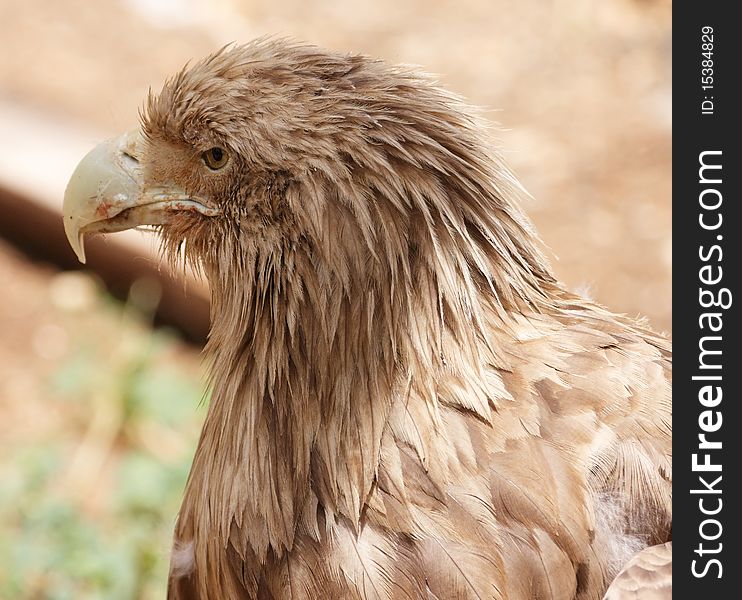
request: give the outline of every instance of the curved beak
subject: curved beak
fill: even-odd
[[[118,137],[101,143],[88,153],[77,166],[68,183],[65,193],[63,207],[64,228],[69,242],[81,262],[85,264],[84,238],[85,234],[116,232],[144,225],[159,225],[168,223],[177,212],[195,211],[210,218],[219,214],[219,210],[173,186],[145,186],[140,165],[143,147],[143,136],[138,129]]]

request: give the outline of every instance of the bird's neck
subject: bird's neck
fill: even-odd
[[[341,519],[356,527],[375,480],[384,430],[394,399],[412,393],[427,399],[432,412],[437,412],[437,382],[444,371],[464,379],[480,377],[482,364],[501,365],[497,342],[488,332],[507,329],[510,312],[537,305],[540,296],[528,297],[528,286],[514,287],[521,280],[541,278],[545,285],[551,285],[548,273],[535,275],[538,257],[503,262],[504,249],[490,240],[471,237],[464,248],[431,251],[437,263],[431,266],[420,251],[399,253],[396,264],[384,266],[359,253],[329,253],[321,259],[302,249],[251,261],[239,280],[212,278],[212,326],[207,351],[211,359],[212,399],[195,458],[180,519],[182,537],[208,537],[264,560],[269,551],[278,556],[292,547],[296,531],[318,532],[321,524]],[[345,258],[333,266],[330,261],[338,255]]]
[[[237,539],[260,559],[270,550],[278,555],[292,547],[296,529],[318,531],[318,520],[344,519],[356,525],[375,478],[383,429],[400,374],[398,335],[392,324],[401,318],[390,305],[382,311],[371,294],[332,298],[331,286],[312,301],[287,284],[269,298],[251,294],[226,305],[221,294],[213,299],[212,328],[208,350],[211,362],[212,398],[192,470],[181,518],[190,511],[200,516],[193,526],[224,541]]]

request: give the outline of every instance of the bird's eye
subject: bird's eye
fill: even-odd
[[[213,170],[218,170],[225,166],[228,160],[228,153],[223,149],[218,147],[214,147],[202,153],[202,157],[206,165]]]

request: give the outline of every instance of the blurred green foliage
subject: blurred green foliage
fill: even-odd
[[[75,337],[75,346],[47,383],[50,401],[62,405],[63,423],[48,433],[40,444],[37,439],[16,450],[1,475],[0,496],[0,599],[152,599],[165,597],[170,539],[203,415],[203,383],[197,371],[178,361],[178,342],[171,333],[149,329],[130,308],[109,306],[105,310],[120,313],[120,328],[113,330],[118,339],[82,334]]]

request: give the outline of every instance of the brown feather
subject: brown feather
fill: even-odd
[[[405,598],[598,599],[634,550],[668,540],[671,521],[670,344],[643,326],[568,292],[553,277],[530,224],[518,207],[521,187],[486,142],[483,125],[459,99],[412,69],[280,40],[260,40],[251,44],[227,48],[181,72],[149,99],[142,119],[149,146],[142,162],[147,182],[172,181],[219,204],[224,217],[210,220],[193,214],[161,228],[165,248],[176,260],[182,253],[209,277],[212,293],[212,326],[208,345],[213,393],[176,528],[176,544],[193,553],[171,570],[170,598]],[[211,175],[196,165],[201,150],[218,144],[232,156],[230,167]]]
[[[663,544],[646,548],[634,556],[611,584],[603,600],[672,600],[672,543],[668,542]]]

